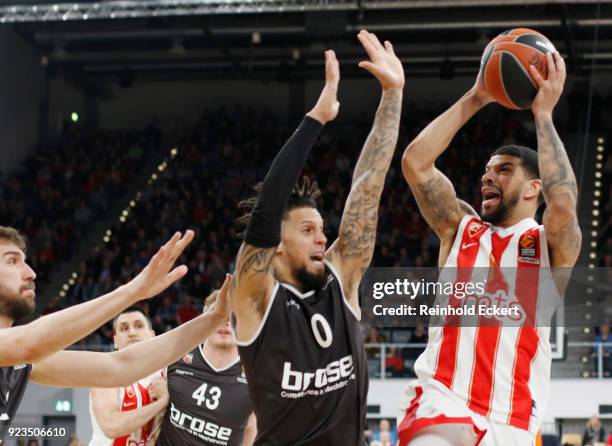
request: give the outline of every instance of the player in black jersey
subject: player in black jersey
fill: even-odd
[[[403,68],[390,43],[381,44],[374,34],[362,30],[358,36],[370,59],[359,64],[378,79],[383,91],[372,129],[358,160],[340,226],[338,239],[328,248],[323,228],[323,220],[316,208],[315,199],[320,193],[315,183],[307,181],[294,189],[303,166],[324,124],[334,119],[340,107],[336,97],[339,78],[339,66],[333,51],[326,51],[326,82],[318,101],[277,155],[260,188],[257,198],[244,204],[250,211],[244,241],[238,253],[236,271],[232,284],[234,327],[257,418],[257,445],[361,446],[365,443],[364,436],[367,389],[367,369],[359,322],[358,289],[363,270],[370,262],[374,249],[379,202],[398,136],[404,78]]]
[[[176,362],[168,367],[167,372],[170,405],[164,416],[159,437],[156,446],[215,446],[252,446],[256,432],[255,418],[244,371],[241,364],[236,344],[231,334],[228,317],[205,342]],[[206,299],[204,312],[209,311],[216,300],[218,292],[214,293]]]
[[[219,323],[228,317],[230,306],[228,300],[221,298],[213,310],[165,334],[111,353],[75,351],[57,351],[76,342],[124,309],[143,299],[155,296],[186,274],[186,266],[173,267],[176,260],[193,239],[193,231],[187,231],[183,237],[178,232],[162,247],[140,274],[126,284],[101,297],[40,318],[26,325],[12,327],[14,321],[32,313],[34,308],[36,274],[26,262],[24,239],[15,228],[0,227],[0,444],[16,412],[29,379],[37,383],[64,387],[116,387],[129,385],[174,361],[193,348],[204,338],[214,332]],[[229,275],[224,286],[229,288]]]

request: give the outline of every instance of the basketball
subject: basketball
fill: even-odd
[[[488,93],[500,104],[511,109],[529,109],[537,91],[537,85],[529,71],[529,66],[533,64],[545,80],[548,76],[548,69],[546,57],[547,53],[556,51],[555,47],[545,36],[538,32],[527,28],[516,28],[502,33],[493,39],[484,50],[481,62],[481,70],[485,87]]]

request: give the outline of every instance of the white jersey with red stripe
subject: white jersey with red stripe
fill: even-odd
[[[117,389],[117,403],[119,410],[123,412],[138,409],[151,403],[151,399],[148,392],[148,387],[154,382],[163,377],[163,371],[159,371],[129,386]],[[153,420],[136,431],[128,435],[114,439],[110,439],[105,436],[94,415],[92,407],[91,394],[90,396],[89,407],[93,430],[93,436],[88,446],[144,446],[152,429]]]
[[[533,432],[538,432],[541,418],[546,410],[551,368],[550,328],[536,323],[527,323],[505,326],[498,320],[482,316],[474,326],[464,326],[459,319],[450,319],[442,326],[430,326],[428,346],[415,363],[415,371],[420,382],[434,381],[445,386],[472,411],[490,420]],[[508,228],[494,227],[469,214],[461,220],[455,239],[443,271],[454,271],[455,281],[476,282],[487,276],[485,294],[500,306],[517,307],[521,318],[535,321],[538,317],[538,304],[545,296],[558,295],[550,276],[548,249],[543,227],[530,217]]]

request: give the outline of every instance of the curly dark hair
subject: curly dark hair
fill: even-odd
[[[317,208],[316,200],[322,195],[322,193],[316,181],[311,180],[308,176],[303,176],[301,180],[297,182],[293,189],[285,208],[283,215],[283,220],[292,209],[306,207]],[[258,194],[252,197],[239,202],[238,208],[244,211],[244,214],[237,219],[237,223],[246,228],[250,220],[252,213],[257,201],[257,197],[262,187],[261,181],[253,188]],[[239,235],[242,237],[243,233]]]

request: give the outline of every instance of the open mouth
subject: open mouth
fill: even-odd
[[[231,334],[230,330],[224,329],[220,329],[222,330],[218,330],[217,333],[223,335],[229,335]]]
[[[324,261],[323,263],[324,257],[324,253],[317,253],[312,255],[311,254],[310,258],[314,263],[317,267],[323,267],[324,265]]]
[[[501,194],[497,190],[493,188],[488,187],[481,189],[482,197],[482,205],[485,207],[489,207],[498,204],[501,199]]]

